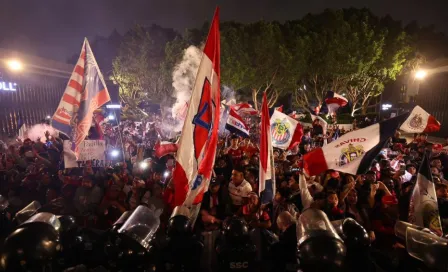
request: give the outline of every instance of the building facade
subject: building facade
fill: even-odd
[[[11,51],[0,49],[0,137],[17,135],[19,127],[23,124],[29,125],[33,125],[45,120],[48,116],[52,116],[60,100],[72,71],[73,66],[63,63],[26,55]],[[8,64],[12,60],[21,63],[22,69],[13,70]]]

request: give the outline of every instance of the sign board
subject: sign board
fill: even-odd
[[[0,91],[8,91],[13,92],[17,91],[17,84],[13,82],[0,81]]]
[[[72,168],[81,167],[85,166],[86,162],[91,161],[92,163],[92,167],[103,167],[107,166],[106,158],[105,154],[106,148],[106,144],[104,140],[84,140],[79,147],[80,153],[77,161],[75,155],[71,148],[71,141],[65,140],[63,144],[64,154],[64,158],[65,168]]]

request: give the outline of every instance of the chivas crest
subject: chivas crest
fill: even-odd
[[[271,126],[272,139],[276,145],[282,145],[288,142],[291,136],[291,134],[289,130],[290,126],[290,124],[283,121],[279,119],[276,119],[274,123]]]
[[[355,146],[353,144],[349,144],[347,148],[343,148],[341,151],[341,155],[339,159],[339,166],[342,166],[349,163],[359,157],[365,153],[362,146],[361,145]]]
[[[409,125],[412,129],[417,130],[417,129],[421,129],[423,125],[423,119],[420,114],[415,114],[411,119],[409,123]]]

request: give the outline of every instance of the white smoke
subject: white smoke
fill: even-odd
[[[222,103],[228,106],[236,104],[236,101],[235,94],[234,90],[225,85],[222,85],[221,92],[221,97]]]
[[[186,105],[189,102],[202,56],[202,50],[194,46],[189,46],[185,51],[182,59],[175,67],[172,74],[173,81],[172,85],[174,89],[173,97],[175,97],[176,101],[172,109],[172,116],[178,121],[174,131],[179,131],[182,129],[183,123],[182,115]]]
[[[45,139],[45,134],[47,130],[50,134],[53,137],[58,135],[57,131],[52,127],[50,125],[44,124],[37,124],[28,129],[25,134],[26,134],[26,138],[28,138],[32,140],[33,141],[37,141],[39,138],[44,142],[46,138]]]

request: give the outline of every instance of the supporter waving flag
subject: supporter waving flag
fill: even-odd
[[[230,109],[226,125],[226,129],[235,134],[239,135],[243,137],[249,137],[249,130],[247,126],[241,117],[234,109],[230,108]]]
[[[261,114],[260,158],[259,177],[259,193],[262,198],[262,203],[266,203],[272,201],[275,194],[275,176],[273,164],[273,152],[271,136],[271,130],[269,110],[267,102],[266,93],[264,93],[263,96]]]
[[[301,125],[298,121],[279,111],[275,110],[270,119],[270,125],[272,141],[272,146],[277,148],[286,149],[290,150],[300,143],[301,139],[303,135],[303,130]]]
[[[328,91],[327,94],[327,96],[325,100],[326,106],[327,104],[328,112],[329,114],[336,113],[337,110],[341,107],[343,107],[347,105],[348,101],[345,97],[338,94],[332,91]]]
[[[204,192],[208,190],[209,183],[212,173],[218,140],[218,133],[220,113],[220,44],[219,21],[219,8],[217,8],[213,19],[208,37],[205,45],[201,62],[197,74],[181,136],[180,136],[176,158],[177,163],[173,174],[174,190],[174,204],[178,206],[192,207],[190,206],[201,203]]]
[[[110,101],[109,93],[103,77],[101,73],[87,39],[85,39],[82,48],[81,53],[58,107],[52,118],[52,126],[68,136],[72,138],[72,148],[77,158],[79,154],[78,147],[88,134],[92,121],[94,111]]]
[[[397,129],[410,114],[405,114],[370,126],[365,128],[353,131],[344,135],[321,148],[317,148],[304,155],[304,167],[310,176],[317,175],[329,169],[331,169],[352,174],[362,174],[366,172],[375,158],[387,142],[394,134]]]
[[[443,234],[441,224],[438,208],[437,196],[436,194],[435,185],[433,181],[427,152],[424,156],[423,160],[417,175],[417,181],[414,187],[410,201],[409,218],[409,222],[416,225],[426,228],[428,228],[435,233],[441,236]]]
[[[240,104],[236,104],[232,106],[231,106],[236,112],[240,114],[257,115],[260,113],[255,109],[248,103],[238,103]]]
[[[435,117],[426,112],[424,109],[419,106],[416,106],[409,115],[405,122],[401,125],[400,130],[410,133],[420,133],[424,132],[426,133],[439,131],[441,126],[440,122],[435,119]]]

